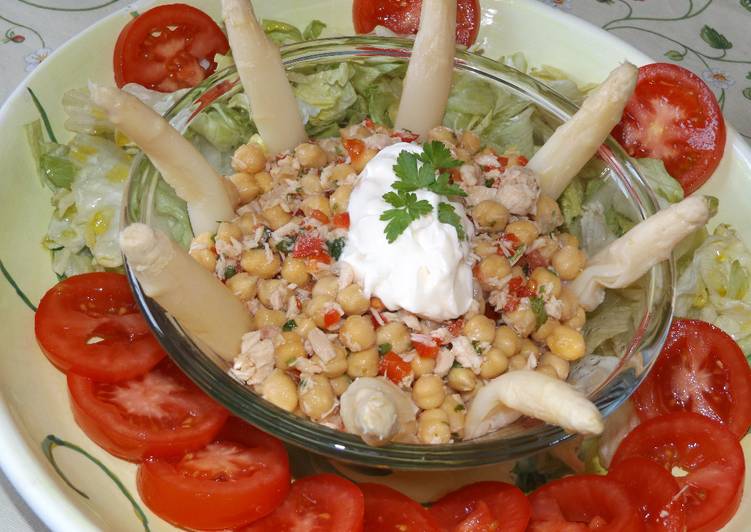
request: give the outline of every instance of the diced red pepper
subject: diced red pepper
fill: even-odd
[[[308,234],[302,234],[297,239],[295,243],[295,247],[292,254],[294,258],[303,258],[316,257],[322,254],[326,254],[324,241],[320,237],[312,236]]]
[[[525,156],[521,155],[517,156],[517,164],[521,166],[525,166],[527,165],[529,161],[528,160]]]
[[[500,164],[501,170],[505,170],[508,165],[509,160],[507,157],[503,156],[497,156],[496,158]]]
[[[503,233],[502,239],[507,248],[511,248],[512,252],[516,251],[521,243],[517,236],[512,233]],[[503,252],[499,250],[500,254]]]
[[[449,171],[451,176],[451,180],[456,183],[461,182],[463,181],[460,170],[457,168],[450,168]]]
[[[511,279],[508,284],[510,294],[519,298],[527,297],[531,297],[535,295],[535,291],[526,283],[525,283],[523,277],[517,276]]]
[[[411,143],[418,139],[419,135],[407,132],[399,131],[395,131],[392,136],[398,138],[403,142]]]
[[[518,308],[520,302],[520,298],[513,294],[509,293],[507,296],[506,302],[503,308],[503,314],[507,314],[514,311]]]
[[[494,307],[494,306],[488,303],[485,307],[484,315],[488,318],[492,320],[496,321],[501,317]]]
[[[315,261],[320,262],[326,264],[331,264],[332,260],[331,256],[325,252],[320,252],[322,253],[317,253],[306,258],[310,261]]]
[[[375,125],[373,121],[369,118],[366,118],[363,123],[364,126],[369,129],[374,129]]]
[[[536,268],[541,267],[545,268],[549,265],[549,261],[537,250],[533,250],[522,257],[523,264],[526,264],[530,271],[534,270]]]
[[[338,228],[349,229],[350,225],[350,218],[349,213],[345,212],[341,212],[343,213],[338,213],[333,216],[333,225]]]
[[[381,359],[379,365],[379,374],[384,375],[397,385],[412,372],[411,366],[398,355],[392,351],[387,352]]]
[[[311,217],[317,220],[323,224],[327,224],[330,222],[329,218],[326,214],[321,211],[317,209],[314,209],[311,213]]]
[[[412,345],[417,352],[420,357],[425,358],[436,358],[439,351],[439,346],[434,340],[429,343],[424,343],[420,342],[412,341]]]
[[[452,336],[458,336],[461,334],[464,324],[464,319],[460,318],[449,323],[447,327]]]
[[[324,328],[329,329],[335,325],[341,320],[341,316],[337,310],[331,309],[324,314]]]
[[[361,156],[365,149],[365,144],[362,140],[353,138],[351,139],[343,139],[343,145],[352,160],[356,160]]]

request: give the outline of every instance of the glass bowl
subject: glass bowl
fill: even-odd
[[[357,436],[325,427],[275,407],[227,374],[229,364],[205,347],[198,344],[156,302],[145,296],[126,261],[126,269],[139,305],[161,343],[178,366],[205,391],[239,417],[294,446],[337,460],[365,466],[409,470],[439,470],[474,467],[517,459],[554,446],[572,436],[560,428],[527,418],[476,440],[437,445],[393,443],[382,447],[369,446]],[[619,352],[597,371],[579,371],[573,365],[571,377],[606,417],[627,399],[645,376],[663,345],[672,316],[673,284],[673,264],[669,260],[652,268],[640,283],[643,305],[635,322],[636,326]],[[281,48],[287,70],[298,71],[318,65],[354,61],[365,63],[409,61],[412,42],[404,39],[369,37],[344,37],[299,43]],[[547,124],[555,126],[569,118],[576,110],[576,106],[542,83],[514,69],[492,60],[466,52],[457,52],[454,70],[462,75],[477,77],[499,90],[507,91],[534,103]],[[175,233],[174,227],[160,216],[159,196],[171,192],[145,156],[139,155],[133,164],[123,212],[123,224],[141,222],[170,231],[176,239],[187,245],[188,235]],[[636,220],[644,219],[658,210],[657,202],[650,188],[629,158],[613,140],[608,140],[598,153],[605,167],[600,177],[611,181]],[[188,91],[165,116],[181,131],[185,131],[190,121],[212,101],[224,101],[240,91],[236,70],[230,68],[214,74],[199,86]]]

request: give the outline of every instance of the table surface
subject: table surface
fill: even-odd
[[[751,140],[751,40],[748,36],[748,29],[751,25],[751,0],[666,0],[647,2],[643,0],[538,0],[592,22],[635,46],[658,61],[672,61],[692,70],[702,77],[714,90],[729,120],[747,140]],[[108,14],[129,4],[133,0],[0,0],[0,70],[4,74],[0,79],[0,104],[23,81],[24,77],[60,45]],[[0,530],[15,531],[44,531],[48,530],[21,499],[4,476],[0,472]]]

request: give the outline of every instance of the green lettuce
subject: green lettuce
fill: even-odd
[[[52,142],[45,141],[40,119],[26,125],[25,130],[27,138],[37,169],[40,181],[54,191],[61,188],[70,189],[78,168],[74,161],[69,157],[69,150],[67,146]]]
[[[314,39],[318,38],[326,27],[325,23],[319,20],[312,20],[302,32],[294,25],[281,21],[269,19],[262,19],[261,24],[263,29],[270,39],[280,46],[297,42]]]
[[[681,201],[684,197],[684,193],[682,188],[678,181],[668,174],[663,162],[659,159],[643,158],[636,160],[640,171],[656,194],[669,203],[675,203]]]
[[[228,103],[214,102],[192,120],[190,127],[192,131],[201,135],[218,150],[225,152],[232,152],[240,145],[246,142],[249,136],[257,131],[251,121],[247,107],[233,102],[238,102],[233,97]]]

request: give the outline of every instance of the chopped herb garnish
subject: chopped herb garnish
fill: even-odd
[[[530,303],[530,307],[537,319],[537,327],[539,327],[547,321],[548,317],[545,308],[544,300],[540,297],[533,297],[529,299]]]
[[[392,347],[390,343],[379,344],[378,349],[379,355],[382,356],[386,355],[387,353],[391,351]]]
[[[452,369],[455,368],[463,368],[462,364],[455,360],[452,364]]]
[[[494,179],[486,179],[485,182],[485,186],[489,188],[491,188],[494,184]]]
[[[438,207],[438,220],[443,223],[453,226],[455,229],[459,240],[464,240],[466,236],[464,228],[461,223],[460,217],[456,214],[454,206],[448,203],[441,202]]]
[[[339,260],[346,243],[345,237],[340,237],[333,240],[325,242],[330,256],[332,256],[335,260]]]
[[[225,268],[224,275],[224,279],[229,279],[234,276],[237,272],[236,268],[234,265],[230,265]]]
[[[288,254],[294,250],[296,238],[292,237],[286,237],[276,244],[276,249],[282,253]]]
[[[509,262],[511,266],[514,266],[521,258],[526,250],[526,244],[523,243],[519,245],[519,246],[515,251],[513,255],[509,258]]]
[[[272,235],[272,230],[268,227],[264,226],[260,241],[261,244],[268,242]]]
[[[482,351],[481,342],[476,340],[473,340],[471,343],[473,348],[478,354],[482,354]]]
[[[286,360],[286,364],[289,366],[292,366],[295,362],[297,359],[297,357],[291,357]]]
[[[454,407],[454,411],[456,412],[460,412],[465,410],[466,409],[464,405],[462,404],[458,404]]]
[[[384,194],[383,198],[395,208],[384,211],[380,218],[383,221],[387,221],[385,232],[388,242],[392,243],[404,232],[411,222],[432,211],[432,205],[426,200],[417,200],[415,193],[404,192],[400,191],[399,193],[391,192]]]
[[[285,332],[289,332],[293,330],[297,327],[297,323],[294,319],[290,319],[283,324],[282,329]]]

